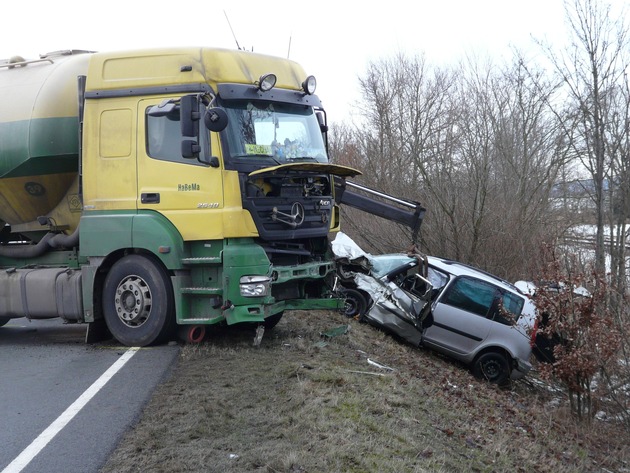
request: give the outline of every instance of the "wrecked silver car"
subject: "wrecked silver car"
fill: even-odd
[[[534,336],[535,308],[531,300],[511,284],[485,272],[458,262],[429,256],[399,254],[374,256],[365,253],[343,233],[333,241],[333,250],[338,257],[340,279],[349,300],[359,300],[357,316],[373,325],[391,332],[416,346],[425,346],[468,364],[476,376],[497,384],[522,377],[530,370],[531,342]],[[365,300],[363,306],[358,298]]]

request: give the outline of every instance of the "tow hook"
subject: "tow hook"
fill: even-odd
[[[265,329],[263,324],[261,324],[257,326],[253,344],[253,346],[257,347],[260,346],[264,333]]]
[[[205,325],[184,325],[179,328],[179,332],[178,334],[181,339],[187,343],[193,344],[197,344],[201,342],[204,338],[206,333],[206,329]]]

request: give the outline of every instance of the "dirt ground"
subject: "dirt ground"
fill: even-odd
[[[260,346],[253,347],[254,329],[217,329],[200,345],[184,346],[174,375],[158,389],[137,425],[126,435],[101,472],[105,473],[136,472],[398,472],[630,472],[630,434],[613,423],[595,420],[590,426],[576,425],[567,413],[566,403],[560,393],[539,382],[534,375],[507,388],[497,388],[474,378],[465,367],[426,350],[412,347],[376,329],[333,312],[294,312],[288,312],[275,329],[266,332]]]

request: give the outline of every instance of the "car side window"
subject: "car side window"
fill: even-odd
[[[504,292],[497,307],[493,310],[495,313],[493,319],[498,322],[507,325],[513,325],[518,319],[522,311],[524,304],[524,299],[514,294],[508,292]]]
[[[484,317],[488,316],[499,292],[496,287],[483,281],[466,277],[458,278],[448,287],[440,300],[443,303],[475,314]]]
[[[427,277],[433,286],[434,290],[440,290],[448,283],[449,277],[444,273],[432,267],[429,267]]]

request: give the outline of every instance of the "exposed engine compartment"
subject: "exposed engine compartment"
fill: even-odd
[[[261,239],[274,242],[326,237],[329,231],[333,202],[333,183],[330,175],[303,171],[286,171],[280,174],[258,175],[253,178],[242,176],[243,208],[249,210],[256,225]]]

